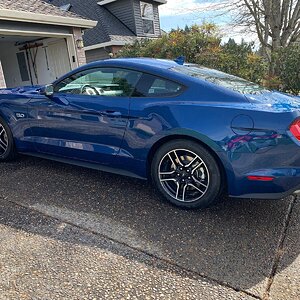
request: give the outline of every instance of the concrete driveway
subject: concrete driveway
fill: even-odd
[[[215,207],[201,211],[186,211],[171,206],[158,196],[149,184],[138,180],[34,158],[20,156],[16,162],[0,164],[0,299],[202,299],[264,299],[289,300],[300,299],[300,202],[292,197],[277,201],[225,200]]]

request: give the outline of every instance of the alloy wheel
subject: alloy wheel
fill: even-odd
[[[158,172],[160,183],[165,191],[176,200],[182,202],[193,202],[198,200],[206,194],[210,183],[210,174],[207,166],[200,156],[190,150],[184,149],[176,149],[171,151],[170,151],[161,159]]]
[[[6,152],[8,148],[8,140],[7,133],[4,127],[0,123],[0,156],[3,156]]]

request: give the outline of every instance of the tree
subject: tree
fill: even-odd
[[[218,69],[231,74],[242,77],[251,81],[259,83],[262,83],[262,80],[266,74],[266,64],[263,58],[254,51],[254,43],[248,43],[243,40],[239,43],[236,43],[234,39],[229,39],[227,43],[223,44],[221,47],[222,50],[221,55],[221,63]]]
[[[270,64],[269,71],[270,75],[277,75],[277,71],[276,66],[278,65],[277,61],[278,55],[277,55],[280,50],[288,47],[300,39],[300,0],[230,0],[228,1],[218,0],[219,3],[217,8],[224,11],[235,11],[234,16],[234,23],[240,25],[244,26],[255,31],[261,44],[263,54],[268,60]]]
[[[165,58],[174,59],[179,56],[185,56],[187,61],[194,62],[196,57],[201,56],[205,62],[205,58],[212,55],[217,52],[221,43],[221,38],[219,35],[218,29],[216,25],[208,23],[205,23],[200,26],[195,25],[181,29],[172,29],[169,34],[158,39],[146,40],[148,39],[136,41],[133,45],[127,45],[120,51],[119,56],[126,57],[146,57]]]
[[[211,68],[217,69],[225,72],[245,78],[258,83],[262,83],[262,79],[265,75],[266,71],[265,60],[254,51],[253,43],[248,43],[244,41],[238,44],[232,38],[226,44],[221,44],[221,38],[219,34],[219,29],[215,24],[205,23],[201,25],[186,26],[184,29],[173,29],[169,34],[157,39],[136,41],[133,45],[127,45],[117,54],[122,57],[149,57],[174,59],[180,56],[185,56],[187,62],[194,63]]]
[[[300,45],[293,45],[283,50],[282,49],[279,55],[280,59],[279,67],[280,71],[280,78],[283,85],[283,90],[294,93],[297,96],[300,92],[300,71],[299,67],[300,65]]]

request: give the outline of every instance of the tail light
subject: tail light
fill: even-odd
[[[296,119],[290,126],[289,131],[290,129],[290,131],[296,139],[300,141],[300,119]]]
[[[275,178],[272,176],[255,176],[249,175],[251,176],[247,176],[247,179],[251,181],[273,181]]]

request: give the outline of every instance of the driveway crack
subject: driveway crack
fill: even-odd
[[[269,276],[267,284],[266,289],[263,295],[262,300],[269,300],[270,295],[270,291],[275,277],[277,273],[280,262],[284,254],[284,245],[286,238],[292,215],[293,209],[296,203],[299,198],[296,196],[292,196],[292,199],[288,207],[283,223],[282,231],[279,238],[278,245],[275,252],[272,268]]]

